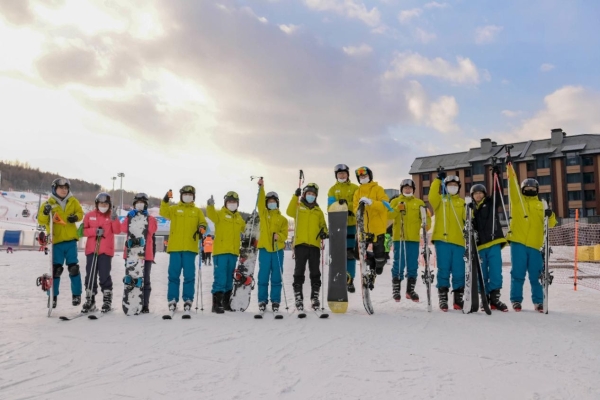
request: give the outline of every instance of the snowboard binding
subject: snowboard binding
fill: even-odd
[[[45,292],[49,290],[51,290],[50,289],[52,285],[52,278],[48,273],[47,275],[46,273],[41,276],[37,278],[36,283],[37,286],[41,287],[41,290]]]
[[[233,277],[234,279],[234,284],[239,287],[240,286],[251,286],[251,289],[254,289],[255,283],[253,276],[248,274],[248,269],[242,263],[234,271]]]
[[[133,278],[129,275],[125,275],[123,279],[123,283],[125,284],[127,290],[133,290],[134,287],[141,288],[143,287],[143,278],[140,277],[135,279]]]
[[[143,237],[137,238],[136,237],[132,235],[130,239],[129,238],[127,242],[127,246],[128,248],[139,247],[144,247],[145,245],[145,240]]]

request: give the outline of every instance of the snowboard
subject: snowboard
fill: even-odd
[[[364,206],[362,203],[358,208],[356,217],[357,235],[357,240],[359,252],[359,257],[361,276],[361,289],[364,308],[370,316],[375,313],[371,302],[369,284],[374,278],[367,262],[367,235],[364,229]]]
[[[126,246],[127,250],[127,256],[125,263],[124,292],[122,306],[123,310],[126,315],[138,315],[141,311],[143,303],[143,276],[146,248],[146,240],[148,229],[148,217],[139,212],[133,217],[128,217],[128,225]]]
[[[335,313],[346,313],[348,306],[347,277],[347,231],[348,209],[347,204],[340,204],[336,201],[328,208],[329,242],[329,269],[327,293],[327,300],[330,310]]]
[[[251,293],[255,286],[254,273],[257,257],[258,230],[259,220],[255,210],[249,224],[247,224],[241,249],[240,250],[239,263],[234,272],[233,281],[233,288],[230,300],[230,306],[233,311],[244,311],[248,308],[251,298]]]

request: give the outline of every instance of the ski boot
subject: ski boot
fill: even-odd
[[[223,300],[223,292],[218,292],[213,294],[213,299],[212,312],[219,314],[223,314],[224,313]]]
[[[72,304],[73,306],[77,306],[81,304],[81,296],[79,295],[73,295],[72,298]]]
[[[439,307],[443,312],[447,312],[448,310],[448,296],[449,288],[445,287],[440,287],[442,288],[438,288]]]
[[[230,304],[230,301],[232,293],[232,291],[225,291],[223,297],[223,307],[225,311],[235,311],[231,308]]]
[[[515,312],[519,312],[523,309],[522,308],[521,302],[512,302],[512,306]]]
[[[492,310],[498,310],[504,312],[508,312],[508,308],[507,305],[500,300],[500,291],[501,290],[498,289],[491,291],[489,297],[489,303]]]
[[[266,310],[266,306],[268,305],[264,302],[260,302],[258,306],[259,307],[259,311],[261,312],[265,312]]]
[[[398,277],[394,277],[392,280],[392,292],[393,298],[396,302],[400,302],[401,301],[401,297],[400,293],[401,289],[401,281]]]
[[[539,304],[534,304],[534,309],[540,313],[544,313],[544,307],[542,303],[537,303]]]
[[[311,305],[313,309],[318,310],[320,306],[319,296],[320,288],[315,286],[313,286],[311,292]]]
[[[112,290],[105,290],[103,293],[103,304],[101,310],[101,312],[105,313],[111,310],[112,300]]]
[[[53,296],[52,307],[52,308],[56,308],[57,306],[57,296]]]
[[[95,299],[95,295],[93,295],[88,299],[87,299],[82,308],[82,311],[80,312],[85,313],[92,312],[96,310]]]
[[[148,305],[144,305],[142,308],[141,313],[144,314],[145,314],[149,313],[149,309]]]
[[[170,302],[169,300],[168,307],[169,311],[172,312],[176,310],[177,308],[177,302],[175,300],[171,300]]]
[[[354,293],[355,291],[356,290],[353,282],[354,282],[354,277],[353,279],[349,273],[347,275],[347,291],[350,293]]]
[[[272,303],[272,311],[274,312],[278,312],[279,310],[280,304],[278,303]],[[260,309],[260,304],[259,307]]]
[[[347,251],[347,260],[354,260],[356,259],[355,255],[354,250],[353,248],[348,248]]]
[[[453,308],[456,310],[463,310],[464,302],[463,300],[464,288],[461,288],[453,290]]]
[[[412,277],[408,277],[407,283],[406,294],[405,293],[406,298],[411,300],[414,302],[419,302],[419,297],[417,293],[415,292],[416,278]]]
[[[191,309],[193,305],[193,301],[191,300],[186,300],[185,299],[183,308],[184,312],[189,312]]]
[[[374,269],[370,269],[366,276],[363,279],[363,285],[369,289],[369,290],[373,290],[376,277],[376,273]]]
[[[300,285],[294,285],[294,290],[295,306],[299,311],[303,311],[303,299],[302,286]]]

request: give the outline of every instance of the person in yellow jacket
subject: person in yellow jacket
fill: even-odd
[[[77,306],[81,303],[82,283],[78,259],[77,242],[79,238],[76,223],[83,219],[83,211],[79,201],[70,193],[70,180],[63,178],[57,178],[52,183],[51,195],[48,200],[42,204],[38,212],[38,224],[46,226],[46,232],[50,232],[49,226],[50,222],[50,211],[54,215],[52,244],[53,248],[53,308],[56,308],[59,293],[60,277],[64,269],[63,265],[66,263],[71,283],[72,305]]]
[[[356,259],[355,255],[356,239],[356,218],[354,212],[354,194],[358,186],[350,181],[349,168],[346,164],[339,164],[334,167],[335,176],[337,180],[336,184],[331,187],[328,192],[328,207],[337,201],[341,204],[347,204],[348,209],[347,232],[347,267],[348,279],[347,286],[348,292],[353,293],[355,292],[354,280],[356,271]]]
[[[269,280],[271,283],[271,296],[270,296],[273,312],[278,311],[281,301],[282,277],[285,242],[287,238],[288,230],[288,221],[286,217],[282,215],[279,209],[279,198],[277,192],[269,192],[265,195],[264,180],[261,178],[258,182],[259,187],[258,209],[260,221],[260,232],[258,246],[259,252],[258,295],[259,311],[265,311],[269,296],[268,297]]]
[[[382,187],[378,183],[373,181],[373,172],[367,167],[363,166],[355,170],[355,174],[360,184],[359,188],[354,193],[353,200],[354,212],[357,213],[361,204],[364,208],[364,232],[367,237],[367,242],[372,245],[373,252],[368,251],[366,260],[372,273],[367,285],[371,291],[374,287],[375,275],[381,275],[384,267],[387,261],[387,253],[385,250],[385,236],[387,228],[388,214],[390,210],[389,198]]]
[[[213,302],[212,311],[221,315],[225,310],[232,311],[229,305],[233,288],[233,276],[237,263],[240,252],[241,237],[245,230],[246,224],[241,214],[237,211],[239,206],[239,197],[237,193],[233,191],[229,191],[224,197],[224,205],[220,210],[216,211],[213,195],[207,202],[207,216],[215,225],[215,239],[213,243],[214,279],[212,287]]]
[[[311,285],[311,304],[314,309],[320,307],[319,295],[321,284],[321,274],[319,266],[321,240],[328,238],[328,231],[323,212],[316,201],[319,188],[316,183],[308,183],[301,192],[299,187],[291,199],[286,211],[287,215],[295,219],[295,227],[294,248],[295,264],[293,285],[296,309],[303,310],[303,285],[305,281],[305,272],[307,261],[309,270]]]
[[[511,218],[509,230],[507,236],[511,249],[511,280],[510,299],[513,309],[518,312],[522,310],[523,292],[523,287],[526,275],[528,274],[531,287],[532,299],[535,310],[543,313],[543,289],[539,279],[541,273],[543,269],[543,262],[542,255],[540,250],[544,243],[544,218],[549,217],[549,227],[554,227],[557,223],[555,215],[550,209],[544,210],[543,203],[538,199],[539,189],[539,183],[534,179],[530,178],[523,180],[519,188],[516,176],[512,164],[508,168],[509,193]]]
[[[415,185],[413,179],[404,179],[400,185],[400,195],[391,201],[390,206],[392,210],[388,212],[388,218],[393,220],[393,240],[394,258],[392,270],[392,296],[398,303],[400,299],[401,284],[406,269],[407,284],[406,291],[406,298],[415,302],[419,302],[419,295],[414,291],[418,275],[418,263],[420,239],[420,235],[422,228],[421,209],[426,204],[420,199],[414,197]],[[426,226],[428,230],[431,222],[429,211],[427,210]]]
[[[428,199],[434,211],[435,223],[432,238],[436,251],[437,265],[438,269],[437,282],[439,305],[440,309],[445,312],[448,310],[448,295],[450,284],[450,274],[452,281],[452,287],[454,295],[454,309],[462,311],[465,280],[465,265],[464,258],[465,244],[463,232],[466,217],[465,200],[458,195],[461,184],[459,177],[453,175],[447,176],[445,171],[441,167],[438,171],[437,179],[432,182]]]
[[[189,311],[192,306],[195,293],[194,283],[195,279],[195,259],[198,252],[198,242],[207,227],[206,219],[201,209],[195,206],[195,188],[189,184],[180,188],[180,201],[176,204],[171,205],[169,201],[172,195],[170,189],[162,200],[159,212],[160,216],[170,220],[170,230],[167,251],[169,255],[168,278],[169,282],[167,296],[169,303],[169,310],[174,311],[180,298],[180,277],[183,271],[183,279],[182,298],[184,302],[184,311]]]

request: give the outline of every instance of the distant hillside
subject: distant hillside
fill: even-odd
[[[18,161],[0,161],[0,169],[1,175],[0,190],[28,191],[45,193],[50,192],[52,181],[61,175],[54,173],[40,171],[39,168],[33,168],[27,163],[22,163]],[[92,183],[72,177],[66,176],[71,181],[72,192],[74,196],[84,203],[93,203],[97,194],[102,191],[109,193],[112,197],[115,204],[120,203],[121,193],[120,189],[113,191],[106,188],[102,188],[99,184]],[[130,202],[136,192],[124,191],[123,197],[125,203]],[[160,206],[160,199],[154,197],[150,197],[150,207],[156,207]],[[124,204],[124,209],[128,208],[127,204]]]

